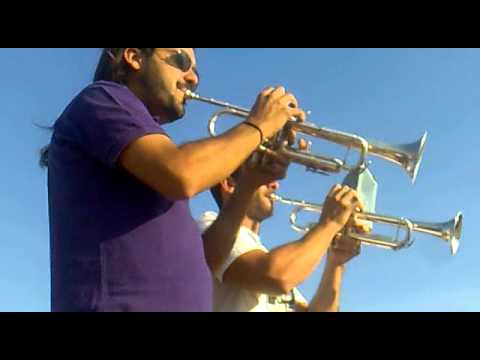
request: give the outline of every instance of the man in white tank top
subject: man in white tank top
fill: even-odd
[[[207,261],[214,276],[214,312],[280,312],[303,311],[339,311],[340,291],[345,265],[349,260],[359,254],[359,244],[350,238],[336,239],[335,247],[331,246],[333,239],[346,225],[355,209],[364,207],[355,191],[345,186],[337,185],[333,187],[324,202],[324,208],[319,223],[300,240],[269,250],[263,246],[259,236],[261,222],[272,216],[274,205],[271,195],[280,188],[277,180],[285,177],[287,165],[271,164],[268,168],[253,165],[249,162],[211,190],[221,213],[205,212],[198,221],[209,249],[217,249],[215,253],[211,251],[206,252]],[[327,263],[317,292],[309,305],[296,287],[301,283],[316,269],[326,254]]]

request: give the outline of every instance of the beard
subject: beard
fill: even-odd
[[[257,203],[255,207],[250,211],[248,216],[253,220],[259,222],[261,222],[273,216],[274,210],[273,204],[269,199],[267,205],[267,201],[265,198],[265,202],[261,202]]]
[[[183,118],[185,114],[185,104],[180,104],[172,94],[166,94],[160,98],[158,102],[159,104],[159,108],[158,112],[160,113],[160,117],[163,123],[173,123]]]
[[[183,106],[178,106],[174,105],[174,106],[165,107],[164,109],[165,117],[165,122],[170,123],[170,124],[175,122],[183,118],[185,114],[185,107]]]
[[[179,83],[174,89],[161,80],[157,80],[158,78],[155,73],[151,74],[147,71],[142,75],[140,80],[145,91],[145,99],[149,99],[147,101],[149,110],[154,117],[158,117],[161,123],[172,123],[184,117],[185,113],[185,102],[181,102],[178,98],[178,95],[175,95],[179,88]]]

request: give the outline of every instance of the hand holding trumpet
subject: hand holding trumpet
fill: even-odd
[[[366,224],[355,217],[355,213],[362,212],[364,208],[362,201],[360,200],[356,191],[347,186],[335,185],[328,194],[325,202],[320,220],[320,223],[332,223],[336,225],[339,233],[334,239],[329,249],[327,261],[330,265],[337,266],[342,266],[353,258],[359,255],[361,246],[360,241],[344,234],[342,230],[346,227],[351,228],[360,233],[367,233],[371,231]]]
[[[257,98],[256,102],[248,116],[247,121],[255,125],[261,129],[265,139],[270,138],[283,129],[287,122],[293,118],[294,118],[302,122],[305,120],[305,112],[299,108],[297,100],[291,93],[287,93],[283,87],[276,87],[278,88],[269,87],[261,92]]]
[[[353,258],[359,255],[361,250],[361,241],[348,235],[349,233],[344,231],[338,234],[334,239],[328,253],[327,261],[330,265],[337,266],[343,266]],[[367,225],[366,221],[361,221],[353,214],[346,226],[356,233],[361,234],[369,234],[372,230],[371,225]]]
[[[347,186],[336,184],[330,191],[326,198],[321,215],[319,223],[324,224],[334,225],[339,233],[346,225],[347,225],[352,218],[353,213],[363,211],[364,207],[356,191]],[[361,226],[361,222],[358,222],[357,226]],[[353,217],[354,225],[356,221]]]

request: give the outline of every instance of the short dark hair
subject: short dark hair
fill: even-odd
[[[210,191],[220,211],[223,207],[223,202],[221,194],[221,184],[216,185],[210,189]],[[235,180],[238,180],[240,175],[241,169],[242,171],[243,166],[240,166],[234,173],[229,176]]]

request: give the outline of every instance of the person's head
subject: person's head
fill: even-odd
[[[247,210],[247,217],[258,222],[265,220],[273,215],[274,207],[274,203],[270,196],[278,190],[280,186],[278,181],[273,181],[266,185],[262,185],[256,190]],[[248,166],[242,166],[230,176],[219,184],[212,188],[211,192],[220,210],[225,206],[230,199],[236,188],[240,182],[244,171],[249,171]]]
[[[102,54],[94,76],[94,81],[113,81],[128,86],[144,103],[152,115],[160,117],[161,121],[170,122],[183,118],[185,112],[185,89],[195,90],[198,85],[199,77],[197,70],[195,53],[193,48],[105,48]]]
[[[184,90],[189,89],[193,91],[198,86],[199,78],[197,70],[195,53],[193,48],[104,48],[95,72],[93,81],[111,81],[128,86],[144,103],[153,116],[158,116],[162,121],[172,122],[183,117],[185,112],[185,101]],[[48,164],[48,153],[49,145],[40,150],[40,166],[46,168]]]

